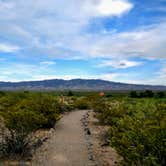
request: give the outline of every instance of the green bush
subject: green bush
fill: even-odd
[[[74,96],[74,93],[72,91],[68,91],[67,96],[72,97],[70,96]]]
[[[38,114],[39,114],[43,115],[45,119],[44,123],[42,123],[42,127],[47,128],[54,127],[55,124],[58,119],[59,121],[59,116],[61,112],[62,114],[61,106],[57,99],[49,95],[39,95],[35,96],[32,99],[28,100],[28,104],[24,104],[22,105],[26,107],[30,110],[32,110]]]
[[[81,110],[87,109],[91,108],[90,107],[88,99],[85,97],[80,97],[76,99],[74,103],[74,108],[79,109],[83,109]]]
[[[101,105],[100,111],[97,111],[97,116],[100,122],[104,124],[110,125],[109,136],[111,143],[111,145],[115,147],[120,155],[124,158],[122,165],[133,165],[162,166],[166,165],[166,105],[166,100],[148,99],[137,99],[129,100],[127,99],[122,102],[109,101],[105,101]],[[107,105],[104,108],[103,105]]]
[[[163,98],[166,97],[166,94],[165,93],[161,91],[162,92],[157,92],[156,96],[159,98]]]
[[[137,92],[138,91],[131,91],[130,93],[130,97],[133,98],[138,98],[139,96]]]
[[[4,134],[4,141],[1,147],[3,147],[3,154],[7,156],[9,154],[16,154],[25,155],[25,153],[27,153],[29,149],[29,145],[31,141],[31,139],[29,136],[31,133],[40,127],[41,127],[41,125],[45,120],[44,116],[41,115],[29,110],[23,109],[24,110],[12,111],[4,115],[4,123],[8,130],[8,132],[5,136]]]
[[[34,93],[30,92],[26,93],[20,92],[12,92],[0,98],[0,115],[3,119],[4,124],[6,129],[6,133],[0,132],[0,152],[1,156],[19,155],[23,156],[28,153],[31,147],[32,141],[32,135],[37,129],[42,128],[49,128],[54,127],[55,123],[59,120],[60,114],[70,108],[64,103],[60,103],[58,99],[51,94],[43,93]]]

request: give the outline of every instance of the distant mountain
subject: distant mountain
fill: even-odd
[[[90,80],[84,79],[80,79],[66,80],[58,79],[55,79],[51,80],[36,81],[18,82],[0,82],[0,90],[16,90],[20,89],[31,90],[91,90],[95,91],[100,90],[118,90],[122,91],[129,90],[147,90],[145,89],[154,90],[166,90],[166,86],[158,86],[146,85],[142,85],[130,84],[122,83],[107,81],[96,79],[88,79]]]

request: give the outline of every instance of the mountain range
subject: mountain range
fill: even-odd
[[[126,91],[137,90],[147,90],[145,89],[152,90],[166,90],[166,86],[148,85],[129,84],[116,82],[108,81],[97,79],[77,79],[67,80],[57,79],[54,79],[50,80],[35,81],[17,82],[0,82],[0,90],[18,90],[22,89],[27,90],[89,90],[93,91],[104,90]]]

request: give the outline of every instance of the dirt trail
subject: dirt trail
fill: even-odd
[[[92,166],[96,165],[90,158],[88,151],[87,144],[85,137],[85,133],[81,122],[82,117],[88,112],[86,111],[74,111],[70,113],[65,115],[64,115],[62,119],[57,123],[56,127],[55,132],[53,132],[51,137],[48,142],[45,142],[42,147],[39,148],[36,153],[32,161],[32,166]]]

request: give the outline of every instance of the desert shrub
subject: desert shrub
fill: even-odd
[[[18,92],[20,93],[10,93],[6,95],[0,99],[0,115],[3,119],[5,127],[7,132],[3,133],[2,131],[0,134],[0,152],[2,156],[9,156],[16,155],[18,154],[22,156],[26,154],[27,154],[31,147],[32,143],[32,136],[31,136],[37,129],[42,128],[49,128],[54,127],[55,123],[59,120],[60,116],[61,113],[68,109],[66,105],[59,102],[57,98],[49,94],[41,93],[22,93]]]
[[[146,90],[145,93],[144,91],[145,97],[154,97],[154,92],[150,90]]]
[[[107,94],[106,95],[107,98],[113,97],[113,95],[109,93]]]
[[[153,91],[149,90],[145,90],[145,91],[139,93],[138,97],[141,98],[151,98],[155,96],[153,95],[155,95]]]
[[[96,115],[98,119],[101,124],[110,125],[115,124],[117,120],[125,114],[127,109],[126,110],[127,104],[126,107],[124,102],[118,102],[115,100],[111,102],[109,102],[103,98],[99,98],[98,97],[97,102],[94,102],[93,107],[93,109],[96,113]]]
[[[166,97],[166,94],[165,93],[161,91],[162,92],[157,92],[156,97],[161,98],[162,98]]]
[[[5,107],[3,108],[7,109],[11,107],[14,106],[18,103],[22,101],[24,99],[28,98],[28,94],[27,94],[23,92],[9,92],[7,93],[3,96],[0,98],[0,103],[1,107]]]
[[[74,109],[74,107],[73,103],[69,103],[65,102],[67,103],[60,103],[60,105],[61,113],[65,112],[69,112]]]
[[[88,99],[85,97],[81,97],[77,98],[74,102],[74,108],[77,109],[89,109],[90,107]]]
[[[129,96],[132,98],[138,98],[139,95],[138,95],[137,91],[131,91]]]
[[[100,111],[97,111],[97,116],[100,122],[104,124],[110,125],[109,136],[110,141],[112,146],[116,148],[118,152],[124,159],[121,165],[142,165],[157,166],[161,165],[164,166],[166,163],[166,139],[165,141],[166,135],[166,100],[148,99],[127,99],[122,102],[118,103],[112,101],[108,102],[105,102],[105,107],[101,106]]]
[[[45,120],[43,124],[42,123],[42,127],[47,128],[54,127],[55,124],[58,119],[59,121],[59,116],[62,111],[61,106],[57,100],[51,96],[49,95],[45,95],[39,94],[41,95],[34,96],[28,100],[28,104],[24,105],[30,110],[34,110],[33,111],[44,116]]]
[[[70,96],[74,96],[74,93],[72,91],[68,91],[67,96],[72,97]]]
[[[89,96],[88,99],[88,100],[90,103],[91,108],[97,113],[100,113],[101,112],[102,114],[103,110],[106,110],[106,106],[107,108],[108,106],[106,103],[106,99],[103,97],[98,96],[100,95],[91,95],[93,96]]]
[[[74,109],[74,103],[76,99],[73,95],[72,97],[70,96],[71,97],[67,96],[63,96],[61,95],[58,100],[59,101],[59,105],[61,112],[68,112]]]
[[[30,134],[41,126],[41,125],[45,120],[44,116],[41,115],[29,110],[23,109],[24,110],[12,111],[3,115],[4,117],[4,121],[5,125],[8,130],[8,133],[5,135],[3,135],[3,139],[4,139],[1,146],[3,149],[2,154],[6,155],[6,156],[15,154],[24,155],[29,151],[31,139]]]
[[[0,98],[3,96],[7,95],[6,94],[4,91],[0,91]]]

